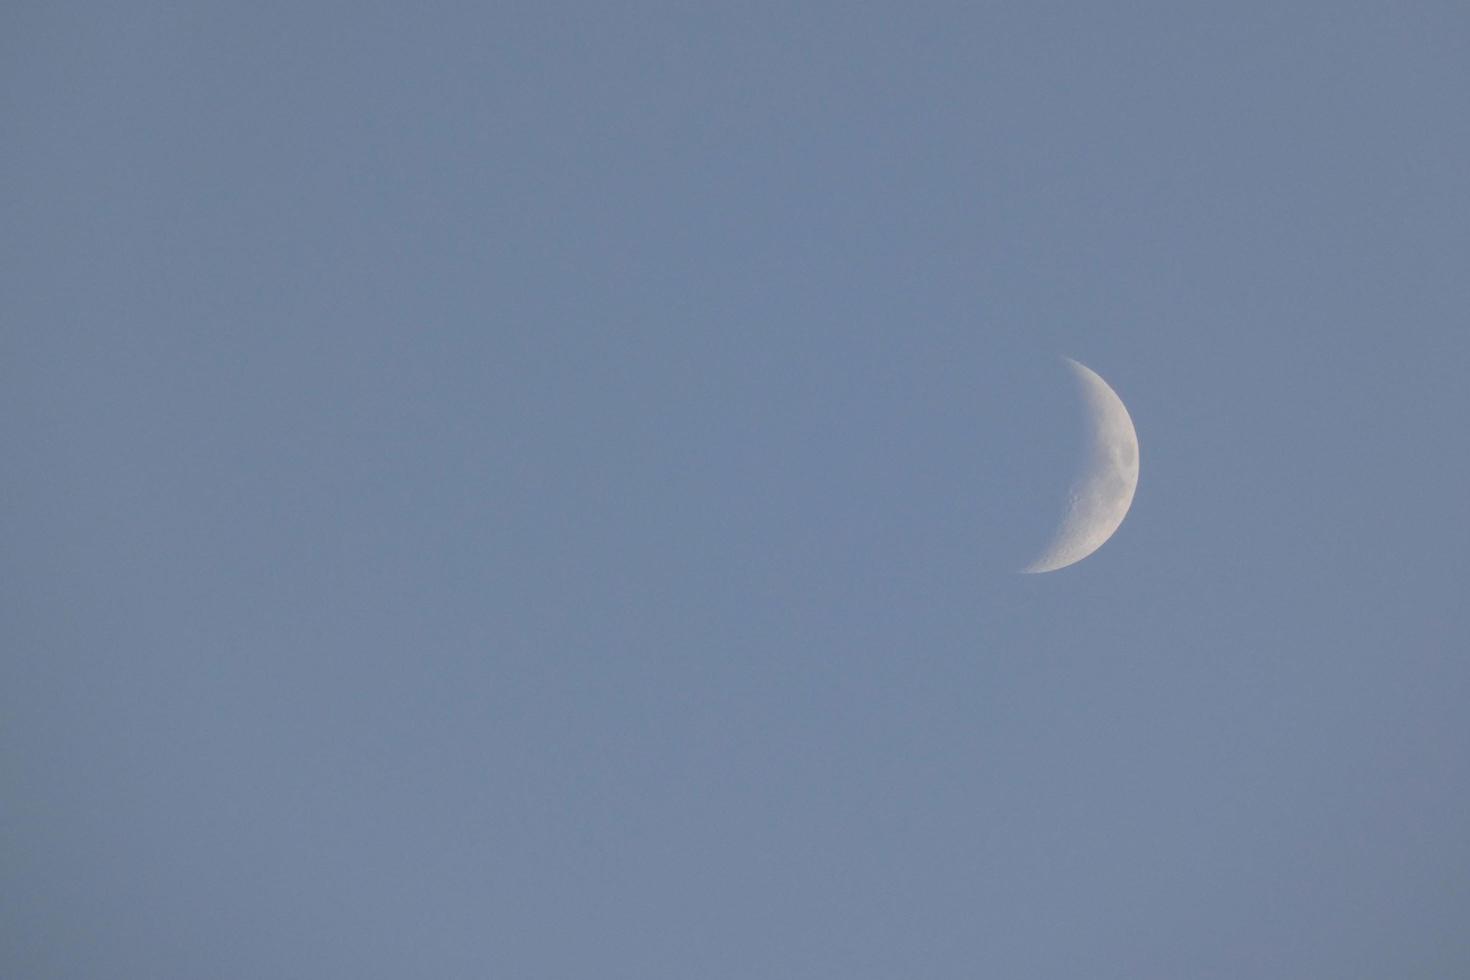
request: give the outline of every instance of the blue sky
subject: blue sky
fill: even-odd
[[[0,787],[0,973],[13,978],[487,977],[542,978],[1452,978],[1470,974],[1470,811],[1465,512],[1470,223],[1470,14],[1454,3],[1229,4],[174,4],[18,3],[0,15],[0,249]],[[1129,518],[1100,552],[1054,575],[1017,576],[1059,518],[1083,433],[1061,356],[1096,369],[1127,403],[1141,439],[1141,481]]]

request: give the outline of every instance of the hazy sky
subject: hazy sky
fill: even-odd
[[[886,980],[890,978],[1364,980],[1470,977],[1470,518],[1470,180],[1470,9],[1461,1],[1162,3],[114,3],[17,0],[0,20],[0,971],[9,980],[464,977],[515,980]],[[1059,520],[1083,433],[1064,355],[1096,369],[1127,403],[1142,442],[1139,492],[1119,534],[1086,561],[1050,575],[1018,576]]]

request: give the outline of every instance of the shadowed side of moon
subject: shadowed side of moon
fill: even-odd
[[[1092,554],[1116,532],[1131,506],[1139,475],[1139,451],[1135,429],[1125,405],[1101,377],[1081,363],[1067,359],[1080,391],[1087,420],[1087,438],[1083,471],[1071,487],[1064,516],[1047,546],[1022,572],[1037,573],[1053,571],[1075,563]]]

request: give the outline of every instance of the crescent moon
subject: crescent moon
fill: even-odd
[[[1020,571],[1027,573],[1049,572],[1074,564],[1100,548],[1118,529],[1131,506],[1139,476],[1139,445],[1131,417],[1119,396],[1099,375],[1080,363],[1066,358],[1082,393],[1088,424],[1087,463],[1071,489],[1067,510],[1052,539],[1040,556]]]

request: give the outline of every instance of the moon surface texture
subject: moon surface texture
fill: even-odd
[[[1084,469],[1071,488],[1067,510],[1053,538],[1039,557],[1020,571],[1027,573],[1050,572],[1076,563],[1100,548],[1121,525],[1132,503],[1139,476],[1139,446],[1131,417],[1118,395],[1099,375],[1080,363],[1067,359],[1081,390],[1089,429]]]

